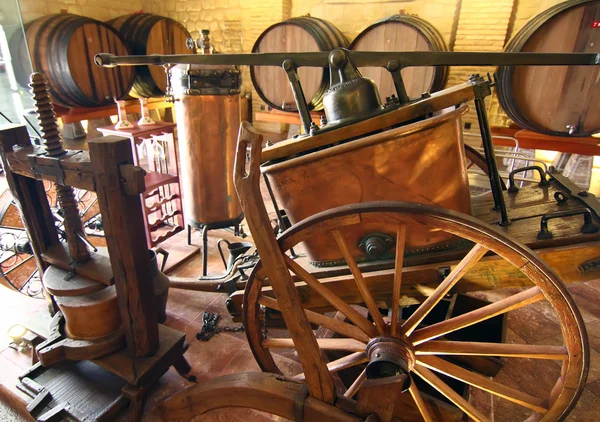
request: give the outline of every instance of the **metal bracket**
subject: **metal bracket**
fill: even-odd
[[[64,182],[65,175],[61,164],[61,160],[73,156],[82,152],[81,150],[70,150],[59,157],[48,157],[46,152],[37,153],[28,155],[28,159],[36,179],[43,179],[43,176],[51,176],[56,178],[55,184],[56,183],[62,186],[66,186]],[[44,157],[50,160],[50,165],[42,165],[38,164],[38,157]]]
[[[503,195],[498,168],[493,145],[492,136],[487,115],[484,99],[491,94],[491,88],[492,80],[488,73],[487,79],[477,74],[473,74],[468,80],[472,85],[475,96],[474,100],[475,104],[486,161],[489,173],[490,184],[494,201],[494,207],[493,209],[500,212],[500,226],[506,226],[510,224]]]
[[[407,94],[404,83],[402,78],[401,73],[402,68],[398,60],[390,60],[387,65],[386,68],[390,73],[392,77],[396,91],[398,96],[399,104],[403,104],[408,103],[410,99]]]
[[[310,114],[303,90],[302,89],[298,74],[296,65],[292,59],[287,59],[281,64],[288,77],[292,91],[303,126],[306,134],[311,133],[311,127],[313,123]],[[313,127],[317,128],[316,123]]]
[[[294,417],[296,422],[304,422],[304,404],[309,392],[306,384],[303,384],[301,388],[296,395],[294,401]]]
[[[559,211],[546,214],[541,217],[540,230],[537,235],[537,240],[543,240],[552,239],[553,235],[551,231],[548,228],[548,222],[550,219],[561,218],[579,215],[583,215],[584,223],[579,231],[584,234],[592,234],[598,232],[598,228],[592,221],[591,213],[588,209],[582,208],[578,209]]]
[[[565,190],[566,190],[568,195],[573,198],[580,201],[591,211],[595,214],[596,218],[600,219],[600,202],[595,195],[579,187],[567,177],[563,175],[551,166],[547,173],[549,177],[555,181]],[[562,201],[566,203],[566,200]]]

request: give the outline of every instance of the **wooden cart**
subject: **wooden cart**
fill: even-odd
[[[507,191],[501,189],[483,99],[490,94],[491,81],[475,75],[467,83],[409,102],[399,71],[406,65],[524,64],[583,63],[584,56],[481,55],[452,53],[408,53],[410,58],[392,53],[358,53],[337,49],[327,55],[299,53],[288,59],[282,55],[223,55],[218,63],[272,65],[281,63],[289,78],[307,135],[262,149],[262,136],[244,122],[239,133],[235,178],[236,188],[260,257],[241,296],[243,315],[251,348],[264,373],[225,376],[175,395],[162,404],[163,415],[170,420],[187,418],[221,407],[250,407],[297,420],[326,421],[459,420],[464,414],[476,421],[488,420],[483,412],[450,387],[448,380],[455,379],[499,397],[529,412],[524,420],[561,420],[573,408],[585,383],[590,360],[583,320],[563,283],[594,279],[599,255],[598,203],[591,194],[577,190],[557,172],[542,173],[539,186],[516,189],[512,173]],[[460,126],[460,115],[469,101],[475,101],[486,154],[479,163],[489,175],[492,197],[475,199],[469,208],[464,182],[465,158],[460,131],[434,165],[427,185],[411,182],[411,172],[396,180],[385,159],[397,147],[438,138],[442,145]],[[545,303],[561,329],[561,338],[544,345],[454,341],[449,339],[453,333],[527,306]],[[540,398],[485,375],[465,361],[489,357],[554,360],[562,367],[552,387]],[[295,67],[300,66],[329,66],[333,85],[324,100],[329,124],[312,125]],[[440,322],[430,323],[429,315],[449,293],[514,288],[510,294],[490,304]],[[392,74],[399,96],[382,105],[375,96],[361,102],[373,90],[351,64],[385,66]],[[261,165],[269,184],[293,224],[275,238],[260,191]],[[98,64],[201,63],[205,59],[188,56],[122,57],[99,55]],[[271,351],[275,349],[292,349],[303,369],[291,374]],[[340,178],[314,179],[318,168],[329,166],[346,170]],[[361,161],[352,155],[357,144],[368,149],[369,159]],[[453,123],[443,130],[444,115],[437,114],[450,106]],[[361,193],[359,200],[335,205],[336,198],[353,197],[344,193]],[[447,404],[428,398],[421,386],[445,398]],[[307,249],[308,259],[294,259],[291,250]],[[455,164],[455,171],[447,174],[444,158]],[[412,313],[404,313],[404,306],[417,304]],[[368,190],[379,182],[390,188]],[[299,165],[292,174],[289,164],[293,159]],[[280,326],[273,330],[269,322],[277,318]],[[399,165],[412,165],[399,154]],[[387,150],[381,139],[394,145]],[[407,195],[398,195],[399,185]]]

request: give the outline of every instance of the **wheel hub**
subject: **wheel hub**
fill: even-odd
[[[413,368],[415,363],[415,355],[410,343],[400,338],[390,337],[385,336],[373,338],[367,345],[366,352],[369,362],[366,368],[366,375],[367,379],[375,379],[389,377],[404,374],[408,375]],[[410,385],[410,377],[407,378],[402,390],[406,390]]]

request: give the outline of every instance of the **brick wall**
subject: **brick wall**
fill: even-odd
[[[371,0],[157,0],[19,0],[25,22],[50,13],[59,13],[61,9],[103,20],[140,10],[170,17],[184,24],[194,37],[198,37],[199,29],[209,29],[214,46],[219,51],[233,53],[250,52],[255,41],[264,30],[273,24],[294,16],[310,15],[328,20],[338,27],[350,41],[369,25],[378,20],[403,11],[426,19],[436,27],[448,45],[456,51],[501,51],[506,41],[520,29],[527,21],[538,13],[561,1],[557,0],[412,0],[386,2]],[[493,72],[494,68],[452,68],[449,75],[448,86],[464,82],[471,73]],[[497,100],[493,96],[489,105],[491,123],[498,125],[508,125],[510,121],[499,107]],[[251,85],[248,69],[244,68],[242,92],[253,92],[253,107],[255,111],[265,108]],[[286,129],[280,125],[258,123],[260,130],[279,131]],[[473,129],[477,129],[476,117],[473,111],[464,118],[465,122],[472,124]]]
[[[417,15],[427,20],[435,26],[442,35],[447,44],[450,42],[455,11],[459,0],[424,0],[389,2],[372,2],[368,0],[298,0],[293,2],[292,11],[292,16],[299,16],[309,14],[314,17],[326,19],[335,25],[351,41],[363,30],[374,22],[398,13],[403,9],[405,13]]]
[[[142,0],[19,0],[22,17],[24,24],[43,16],[60,13],[63,9],[69,13],[87,16],[101,21],[105,21],[116,17],[138,11],[142,9]]]

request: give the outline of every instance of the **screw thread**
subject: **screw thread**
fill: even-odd
[[[62,155],[66,152],[63,148],[60,135],[53,107],[51,102],[48,84],[46,78],[42,73],[36,72],[31,75],[30,82],[31,91],[35,103],[35,107],[38,114],[38,120],[42,130],[43,142],[47,152],[48,156],[54,157]]]

